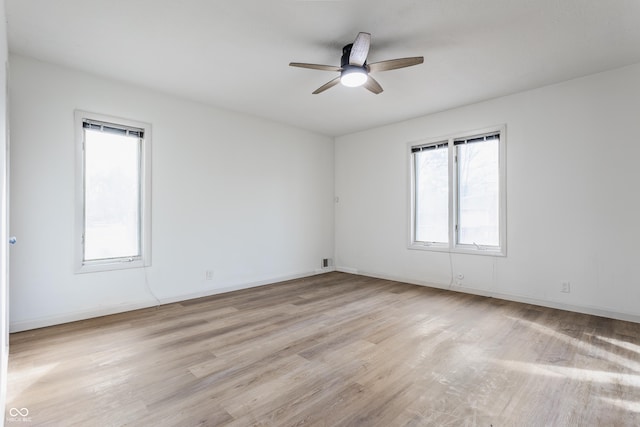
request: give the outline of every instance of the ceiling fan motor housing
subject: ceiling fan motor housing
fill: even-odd
[[[344,86],[353,87],[361,86],[368,78],[368,74],[365,61],[362,66],[354,65],[350,64],[350,59],[353,43],[343,46],[343,53],[341,59],[341,76],[340,81]]]
[[[362,67],[361,67],[354,65],[350,65],[350,59],[351,51],[353,46],[353,42],[343,47],[342,51],[341,62],[341,67],[344,69],[351,67],[355,68],[359,68],[366,69],[366,60],[365,62]]]

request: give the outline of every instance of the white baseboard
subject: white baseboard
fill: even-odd
[[[330,267],[323,267],[315,270],[315,274],[323,274],[329,272],[336,271],[336,268],[332,266],[328,266]]]
[[[167,304],[250,288],[327,273],[333,271],[389,280],[423,286],[495,298],[581,313],[640,323],[640,315],[632,313],[621,312],[604,307],[590,306],[578,306],[555,301],[545,300],[519,295],[494,292],[454,285],[450,287],[449,283],[436,283],[416,280],[403,277],[379,273],[363,271],[353,268],[341,266],[317,269],[312,272],[307,272],[272,278],[259,281],[243,283],[221,288],[211,289],[201,292],[164,298],[160,298],[160,304]],[[51,316],[10,323],[10,333],[18,332],[66,323],[114,314],[157,306],[157,300],[148,300],[97,308],[54,316]]]
[[[12,333],[61,324],[119,313],[158,306],[158,302],[154,299],[126,303],[112,306],[95,308],[52,316],[43,317],[10,323],[10,332]],[[257,281],[237,284],[230,286],[208,290],[201,292],[181,295],[163,298],[158,298],[162,305],[225,293],[245,289],[322,274],[336,270],[332,267],[328,267],[309,272],[299,273]]]
[[[397,276],[363,271],[347,267],[338,267],[336,270],[338,271],[370,277],[412,284],[422,286],[448,290],[516,302],[563,310],[580,313],[604,317],[637,323],[640,323],[640,315],[632,313],[622,312],[606,307],[574,305],[564,303],[556,301],[539,299],[520,295],[495,292],[460,286],[441,283],[435,283],[415,280]]]
[[[360,274],[358,270],[354,268],[345,267],[343,266],[338,266],[340,267],[336,267],[336,271],[352,274]],[[370,276],[373,277],[375,276]]]
[[[200,298],[245,289],[256,287],[263,286],[285,281],[298,279],[326,273],[334,270],[333,267],[315,269],[314,272],[307,272],[278,277],[259,281],[238,284],[220,288],[211,289],[201,292],[165,298],[160,298],[161,304],[166,304]]]
[[[105,307],[95,308],[67,313],[60,315],[49,316],[10,323],[10,333],[20,332],[34,329],[77,321],[135,310],[157,306],[157,302],[150,300],[141,301]]]

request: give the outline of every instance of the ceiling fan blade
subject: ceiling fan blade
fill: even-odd
[[[357,36],[352,46],[351,51],[349,58],[349,65],[360,66],[361,68],[364,64],[367,58],[370,46],[371,37],[370,33],[360,32]]]
[[[370,72],[375,72],[392,70],[411,66],[420,64],[424,62],[424,57],[409,57],[407,58],[403,58],[384,61],[368,64],[367,67]]]
[[[318,94],[336,85],[340,82],[340,76],[339,76],[334,79],[328,82],[314,91],[312,94]]]
[[[303,63],[291,62],[289,65],[293,67],[298,67],[303,68],[320,70],[329,71],[335,71],[339,72],[343,69],[341,67],[326,65],[313,64]]]
[[[364,84],[363,86],[367,89],[375,94],[380,94],[383,90],[383,89],[379,83],[372,77],[369,75],[367,80]]]

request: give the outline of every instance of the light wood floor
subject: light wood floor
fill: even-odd
[[[10,419],[9,408],[28,408],[28,425],[79,426],[129,425],[133,426],[258,425],[289,426],[635,426],[640,424],[640,324],[620,321],[340,273],[329,274],[138,311],[11,335],[6,426],[25,425],[24,420]]]

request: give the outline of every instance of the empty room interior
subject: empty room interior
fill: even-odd
[[[636,0],[424,0],[151,1],[0,0],[0,133],[1,137],[0,306],[2,425],[155,426],[638,426],[640,418],[640,280],[635,274],[640,258],[640,3]]]

